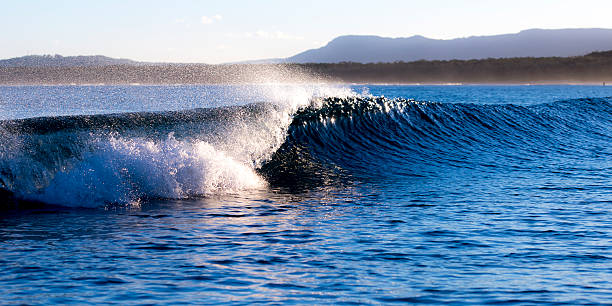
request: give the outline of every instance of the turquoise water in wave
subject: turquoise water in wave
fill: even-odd
[[[414,304],[612,304],[612,87],[596,86],[358,86],[348,87],[262,85],[258,86],[86,86],[0,87],[0,202],[0,304],[255,304],[386,304],[396,302]]]

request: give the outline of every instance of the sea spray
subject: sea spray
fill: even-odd
[[[10,144],[0,148],[0,175],[2,187],[14,193],[18,198],[68,206],[98,206],[106,204],[134,204],[148,198],[187,198],[265,188],[266,183],[255,170],[265,163],[284,142],[295,112],[329,95],[348,96],[353,95],[350,90],[328,86],[268,84],[248,88],[253,91],[250,95],[258,96],[263,102],[241,105],[179,111],[46,117],[1,121],[0,130]]]

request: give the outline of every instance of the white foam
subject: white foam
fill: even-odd
[[[166,140],[159,142],[138,138],[133,139],[113,138],[97,144],[96,150],[84,155],[80,162],[71,169],[57,173],[49,185],[37,193],[22,196],[31,199],[43,201],[47,203],[72,206],[98,206],[104,203],[118,203],[122,204],[137,203],[143,198],[184,198],[265,188],[266,182],[258,176],[252,167],[236,161],[224,152],[216,150],[213,146],[205,142],[178,141],[170,134]]]

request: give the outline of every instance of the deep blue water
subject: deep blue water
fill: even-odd
[[[358,86],[265,86],[87,86],[0,87],[0,183],[3,205],[0,211],[0,300],[2,304],[107,303],[132,304],[253,304],[384,304],[398,302],[417,304],[612,304],[612,87],[596,86]]]

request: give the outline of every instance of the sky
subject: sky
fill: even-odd
[[[565,28],[612,28],[612,1],[588,0],[487,0],[402,0],[380,0],[372,1],[350,0],[314,0],[300,1],[256,0],[248,1],[230,0],[208,1],[183,0],[167,1],[114,0],[96,1],[82,0],[76,1],[0,0],[0,59],[36,54],[85,55],[104,55],[112,57],[154,62],[222,63],[292,56],[308,49],[321,47],[334,38],[343,35],[376,35],[388,37],[406,37],[417,35],[438,39],[513,33],[532,28],[556,29]]]

